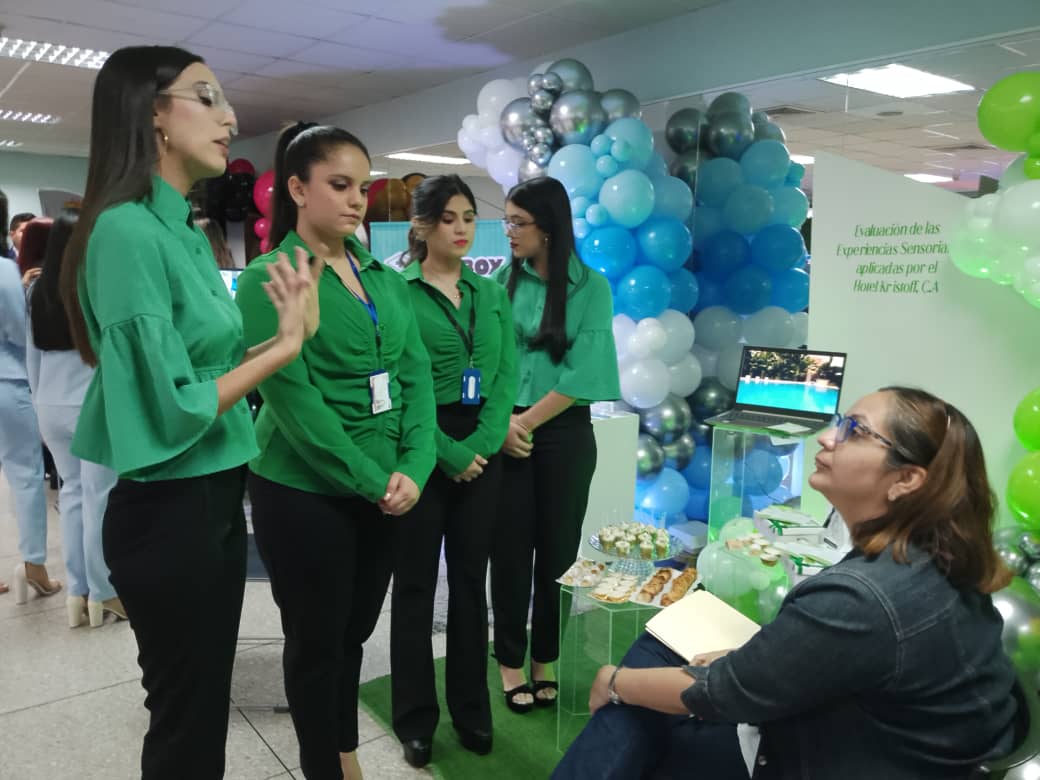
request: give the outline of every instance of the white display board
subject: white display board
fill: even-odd
[[[949,260],[947,244],[961,222],[966,200],[963,196],[837,156],[817,153],[814,174],[812,261],[809,319],[810,347],[849,353],[841,404],[843,410],[861,396],[885,384],[909,384],[933,392],[959,407],[977,427],[984,447],[990,480],[1001,502],[1001,521],[1009,519],[1003,496],[1010,471],[1024,451],[1013,436],[1012,413],[1023,396],[1040,383],[1040,312],[1012,290],[962,274]]]

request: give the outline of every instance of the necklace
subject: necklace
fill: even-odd
[[[424,274],[424,279],[436,288],[451,300],[457,303],[461,302],[462,295],[457,286],[458,279],[446,279],[430,274]]]

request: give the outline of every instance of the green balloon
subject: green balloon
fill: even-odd
[[[1016,408],[1013,419],[1013,425],[1015,433],[1020,442],[1027,450],[1034,451],[1040,450],[1040,386],[1026,395]]]
[[[997,147],[1012,151],[1025,151],[1032,136],[1040,130],[1040,71],[1025,71],[1003,78],[995,84],[983,95],[978,108],[978,120],[979,128],[985,138]]]
[[[1040,179],[1040,155],[1026,158],[1023,162],[1023,169],[1027,178],[1032,179]]]
[[[949,257],[956,267],[967,275],[977,278],[989,279],[992,271],[992,258],[1000,251],[999,243],[992,232],[974,233],[962,230],[953,236],[949,245]]]
[[[1013,469],[1008,481],[1006,496],[1009,508],[1022,526],[1028,530],[1040,530],[1040,451],[1034,451],[1026,454]]]

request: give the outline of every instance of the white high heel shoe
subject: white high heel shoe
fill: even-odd
[[[104,624],[105,616],[106,612],[114,615],[117,620],[127,620],[128,618],[121,601],[118,597],[114,597],[104,601],[98,601],[88,600],[86,604],[89,621],[91,628],[97,628]]]
[[[51,596],[59,592],[62,587],[61,582],[53,579],[48,580],[49,587],[45,587],[37,581],[28,577],[26,570],[26,564],[20,563],[14,568],[12,587],[15,597],[15,603],[19,605],[25,604],[28,599],[28,590],[30,586],[41,597]]]
[[[66,609],[69,628],[77,628],[88,620],[87,607],[87,601],[85,596],[68,596],[66,599]]]

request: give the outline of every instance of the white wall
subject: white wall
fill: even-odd
[[[82,194],[85,185],[87,169],[87,158],[41,155],[12,152],[0,152],[0,188],[8,198],[9,216],[21,212],[41,213],[41,206],[37,191],[41,188],[56,188]]]

